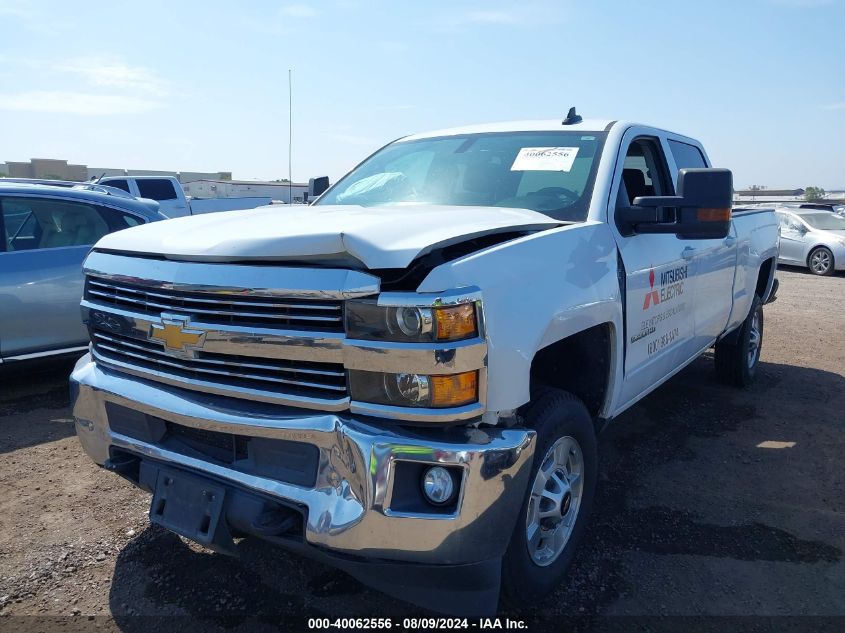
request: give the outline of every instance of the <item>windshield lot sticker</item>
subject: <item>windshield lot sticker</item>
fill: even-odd
[[[520,149],[511,167],[511,171],[559,171],[570,172],[579,149],[575,147],[528,147]]]

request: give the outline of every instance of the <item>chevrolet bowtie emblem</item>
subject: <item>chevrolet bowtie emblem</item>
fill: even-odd
[[[194,351],[202,347],[205,341],[206,332],[202,330],[188,329],[189,317],[161,315],[161,324],[151,323],[148,338],[162,343],[166,350],[174,351],[183,355],[192,356]]]

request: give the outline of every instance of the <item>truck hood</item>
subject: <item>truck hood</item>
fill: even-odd
[[[307,206],[303,205],[274,205],[251,209],[180,218],[143,225],[105,236],[95,245],[96,249],[158,255],[171,259],[222,262],[228,261],[291,260],[374,269],[407,267],[414,259],[436,248],[446,246],[484,235],[514,231],[541,230],[559,226],[561,222],[535,211],[515,208],[422,205],[365,207],[346,205]]]

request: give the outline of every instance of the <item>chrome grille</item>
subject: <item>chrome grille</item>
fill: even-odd
[[[343,301],[303,299],[286,299],[270,296],[263,297],[254,292],[249,295],[215,292],[203,292],[153,288],[89,275],[86,280],[85,299],[90,302],[105,306],[113,306],[156,317],[163,312],[173,312],[191,316],[208,324],[248,326],[275,329],[338,332],[343,331]]]
[[[259,391],[278,396],[293,396],[339,400],[347,397],[346,373],[342,364],[259,358],[197,351],[194,358],[171,355],[155,342],[94,329],[92,333],[92,347],[95,357],[106,364],[120,369],[143,372],[153,378],[170,378],[180,382],[205,383],[219,386],[227,391]]]

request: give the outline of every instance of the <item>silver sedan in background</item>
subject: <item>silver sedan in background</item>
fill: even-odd
[[[783,264],[807,267],[813,273],[819,275],[831,274],[836,270],[845,270],[845,218],[829,211],[780,207],[776,211],[780,227],[780,249],[778,262]]]
[[[86,186],[75,188],[4,182],[0,179],[0,363],[81,352],[88,346],[88,333],[82,322],[79,304],[83,291],[82,262],[93,244],[105,234],[147,222],[166,219],[159,211],[157,202],[138,199],[106,187]]]

